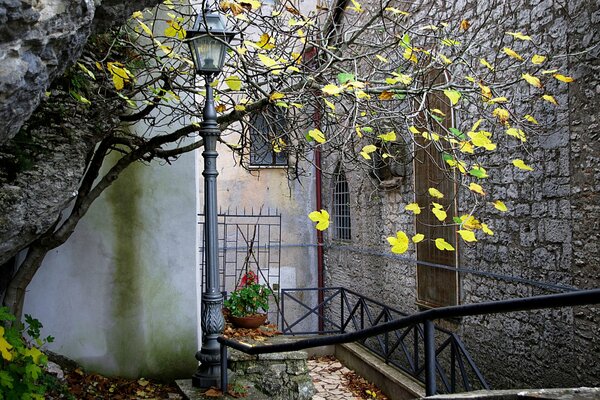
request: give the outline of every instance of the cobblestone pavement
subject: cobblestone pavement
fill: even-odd
[[[342,375],[351,371],[336,360],[320,359],[310,359],[306,362],[315,387],[316,393],[312,399],[315,400],[355,400],[360,398],[355,396],[345,385],[346,381]]]

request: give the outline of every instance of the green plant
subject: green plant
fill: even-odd
[[[25,324],[18,323],[14,315],[10,314],[7,307],[0,307],[0,400],[43,400],[50,381],[44,378],[46,374],[43,369],[47,364],[47,358],[40,349],[44,344],[54,341],[53,337],[49,336],[43,339],[39,338],[43,326],[40,322],[29,315],[25,315]],[[25,339],[24,332],[28,335],[30,340]]]
[[[265,285],[258,283],[258,277],[250,270],[241,280],[242,286],[232,292],[227,300],[225,300],[224,305],[234,317],[242,317],[249,316],[260,313],[262,311],[266,312],[269,308],[269,297],[273,292]]]

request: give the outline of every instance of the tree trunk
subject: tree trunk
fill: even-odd
[[[9,308],[10,312],[16,316],[19,322],[22,316],[26,289],[29,284],[40,267],[45,256],[53,246],[43,245],[40,238],[31,244],[29,248],[25,259],[18,269],[7,288],[3,301],[3,304]]]

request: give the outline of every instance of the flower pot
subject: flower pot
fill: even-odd
[[[264,324],[267,318],[267,314],[255,314],[250,316],[240,317],[236,317],[230,314],[229,318],[234,326],[239,328],[254,329]]]

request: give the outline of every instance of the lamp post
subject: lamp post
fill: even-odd
[[[201,309],[202,344],[195,357],[201,363],[192,378],[193,387],[207,388],[213,386],[220,386],[220,346],[216,339],[224,330],[224,319],[222,313],[223,298],[219,287],[217,205],[216,179],[218,174],[216,166],[217,152],[216,145],[220,132],[217,122],[217,116],[214,104],[213,90],[210,85],[215,75],[222,71],[227,45],[233,38],[235,33],[227,30],[224,18],[220,15],[206,9],[197,18],[192,30],[186,32],[196,73],[204,77],[206,94],[200,133],[204,141],[204,150],[202,154],[204,161],[204,210],[205,218],[204,231],[205,267],[205,286],[202,294]]]

